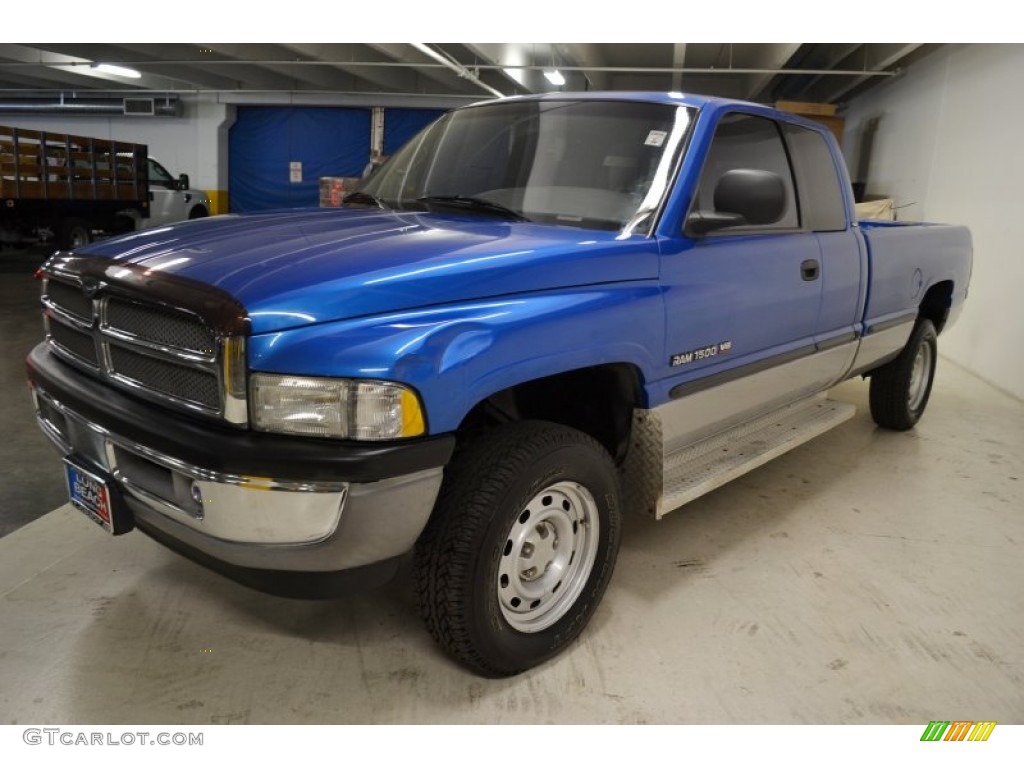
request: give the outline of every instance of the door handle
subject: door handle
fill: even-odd
[[[802,262],[800,268],[801,276],[804,281],[812,281],[817,279],[820,273],[820,266],[818,261],[814,259],[809,259]]]

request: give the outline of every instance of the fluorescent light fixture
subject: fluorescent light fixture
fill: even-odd
[[[559,70],[555,69],[556,70],[549,70],[544,72],[544,75],[551,84],[557,86],[563,86],[566,82],[564,77]]]
[[[99,63],[91,66],[101,72],[128,78],[137,79],[142,77],[139,71],[129,68],[111,64]]]

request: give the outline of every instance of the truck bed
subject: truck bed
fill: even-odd
[[[115,201],[142,203],[148,200],[147,146],[139,144],[0,126],[0,199],[8,201]]]
[[[941,224],[874,221],[863,221],[859,225],[865,239],[870,256],[870,283],[865,318],[866,324],[881,322],[909,312],[916,313],[925,290],[940,283],[952,282],[951,308],[957,308],[964,300],[971,270],[971,236],[967,227]]]

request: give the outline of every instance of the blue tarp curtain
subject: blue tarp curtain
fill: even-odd
[[[231,212],[248,212],[278,208],[319,206],[318,179],[322,176],[360,176],[369,159],[371,110],[324,107],[239,107],[236,120],[229,133],[229,196]],[[302,162],[302,182],[290,183],[289,164],[295,161]]]
[[[384,155],[390,156],[424,127],[442,115],[446,110],[386,108],[384,115]]]

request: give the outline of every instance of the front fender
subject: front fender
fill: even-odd
[[[661,289],[655,282],[640,282],[497,298],[328,323],[250,337],[248,348],[250,370],[286,374],[385,379],[410,384],[421,394],[427,413],[429,431],[434,434],[454,430],[473,406],[495,392],[524,382],[572,370],[609,363],[632,363],[649,381],[664,344],[664,322]]]

